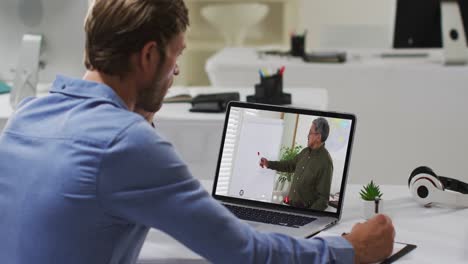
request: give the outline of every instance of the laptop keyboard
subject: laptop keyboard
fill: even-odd
[[[307,224],[317,219],[316,218],[310,217],[301,216],[290,214],[251,208],[243,207],[233,205],[223,204],[227,208],[240,219],[265,223],[278,225],[291,227],[298,228]]]

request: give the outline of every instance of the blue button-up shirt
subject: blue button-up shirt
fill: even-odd
[[[352,263],[354,255],[351,245],[343,238],[294,239],[281,234],[268,234],[256,232],[248,225],[240,221],[208,194],[191,174],[170,143],[163,138],[139,115],[129,111],[125,104],[111,88],[103,84],[58,76],[49,95],[38,99],[26,99],[10,119],[0,138],[0,262],[11,264],[35,264],[65,263],[70,264],[135,263],[147,233],[150,227],[162,230],[207,259],[215,263]]]

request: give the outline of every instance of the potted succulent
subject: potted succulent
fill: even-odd
[[[363,215],[365,219],[369,219],[370,218],[374,215],[382,212],[383,208],[383,202],[382,197],[383,193],[380,191],[380,187],[371,180],[371,182],[363,187],[360,192],[360,195],[363,201]]]

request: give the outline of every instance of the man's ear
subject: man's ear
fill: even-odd
[[[154,68],[156,64],[155,62],[160,59],[157,50],[157,43],[154,41],[150,41],[145,44],[141,50],[139,58],[139,66],[143,72],[148,73],[148,72],[152,73],[154,72]]]

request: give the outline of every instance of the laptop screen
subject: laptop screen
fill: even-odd
[[[228,107],[217,170],[213,191],[213,195],[217,198],[234,201],[248,201],[298,209],[337,213],[341,210],[341,199],[344,195],[350,153],[355,122],[354,115],[274,106],[234,102]]]

